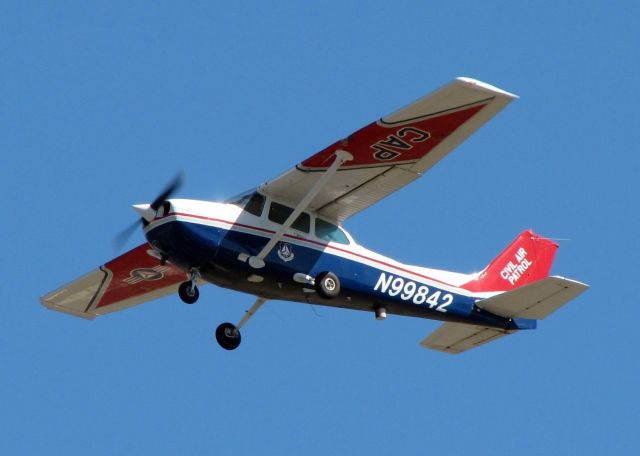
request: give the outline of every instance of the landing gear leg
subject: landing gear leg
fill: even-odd
[[[190,272],[190,280],[184,282],[180,285],[178,290],[179,296],[184,303],[189,304],[193,304],[198,300],[199,296],[199,291],[196,285],[196,281],[201,277],[197,269],[193,268]]]
[[[234,350],[240,345],[241,339],[240,330],[266,301],[266,299],[259,296],[252,306],[245,314],[237,326],[227,322],[223,323],[216,328],[215,336],[217,341],[221,347],[227,350]]]

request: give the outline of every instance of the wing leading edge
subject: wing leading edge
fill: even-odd
[[[506,106],[516,96],[490,85],[468,78],[459,78],[404,108],[364,127],[346,138],[335,143],[302,162],[281,176],[262,185],[261,190],[272,197],[295,205],[305,196],[322,174],[331,165],[336,150],[344,150],[353,155],[353,160],[343,164],[322,191],[311,202],[308,208],[330,219],[341,222],[418,178]]]

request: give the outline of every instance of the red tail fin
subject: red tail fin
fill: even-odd
[[[508,291],[544,278],[548,276],[558,245],[551,240],[538,236],[531,230],[527,230],[522,233],[499,255],[479,274],[477,278],[461,286],[470,291],[478,292],[497,291]]]

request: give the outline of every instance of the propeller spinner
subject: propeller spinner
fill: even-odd
[[[184,178],[180,172],[150,204],[141,204],[133,205],[134,210],[140,215],[140,219],[137,220],[118,234],[114,240],[114,246],[119,249],[123,246],[140,224],[145,225],[152,221],[156,217],[158,210],[168,198],[182,186]]]

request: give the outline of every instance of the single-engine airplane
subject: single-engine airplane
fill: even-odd
[[[459,78],[404,108],[365,127],[308,158],[280,176],[236,198],[221,202],[169,198],[181,184],[177,178],[152,203],[133,206],[139,215],[146,242],[71,283],[40,298],[45,307],[90,319],[177,292],[184,303],[193,304],[199,299],[198,285],[208,282],[256,296],[256,301],[237,324],[223,323],[216,329],[216,339],[223,348],[231,351],[240,345],[240,329],[267,300],[278,299],[372,312],[380,321],[390,314],[441,320],[445,323],[421,342],[421,346],[456,354],[521,330],[536,328],[536,323],[587,289],[581,282],[548,275],[558,244],[526,229],[480,273],[464,274],[404,264],[364,248],[341,225],[343,221],[418,178],[517,97],[488,84],[469,78]]]

